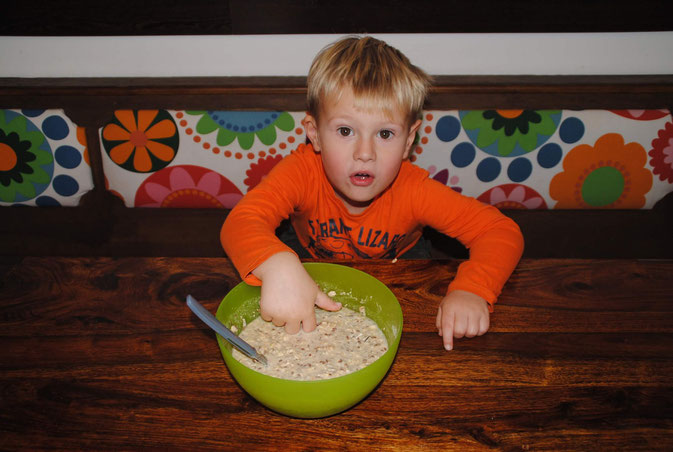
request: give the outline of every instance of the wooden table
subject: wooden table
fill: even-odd
[[[213,333],[190,312],[183,301],[189,292],[213,312],[227,291],[240,281],[227,258],[4,258],[0,263],[0,449],[126,450],[139,448],[201,450],[251,449],[462,450],[672,450],[673,442],[673,261],[599,260],[523,260],[500,297],[488,335],[457,342],[453,352],[444,351],[434,326],[436,307],[459,262],[435,260],[364,261],[351,264],[388,284],[400,301],[405,316],[404,331],[396,361],[382,384],[363,402],[342,414],[318,420],[292,419],[269,411],[241,390],[225,368]]]

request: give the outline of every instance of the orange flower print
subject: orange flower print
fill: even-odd
[[[103,128],[102,137],[103,146],[112,161],[121,167],[133,172],[144,173],[154,172],[167,166],[175,157],[179,144],[179,135],[175,122],[169,113],[164,110],[117,110],[114,115],[114,119]]]
[[[634,142],[625,144],[622,135],[614,133],[609,133],[599,138],[593,147],[585,144],[576,147],[567,154],[563,161],[563,171],[552,178],[550,185],[550,197],[557,200],[556,209],[635,209],[644,207],[646,201],[645,196],[652,188],[652,173],[644,167],[647,161],[647,153],[641,145]]]

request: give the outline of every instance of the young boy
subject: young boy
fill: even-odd
[[[523,238],[516,224],[493,207],[461,195],[450,188],[429,178],[428,173],[408,161],[420,120],[430,78],[397,50],[372,37],[347,37],[328,46],[317,55],[308,74],[308,113],[303,123],[311,144],[303,145],[279,162],[265,179],[242,199],[229,214],[221,230],[221,243],[245,282],[262,286],[260,308],[262,318],[286,329],[291,334],[316,328],[314,305],[331,311],[342,307],[322,292],[304,269],[297,255],[274,235],[282,219],[290,218],[301,244],[315,258],[396,258],[411,248],[419,239],[426,225],[459,240],[470,249],[470,258],[461,264],[438,309],[436,324],[445,348],[451,351],[454,338],[480,336],[488,330],[490,311],[502,287],[519,261],[523,247]]]

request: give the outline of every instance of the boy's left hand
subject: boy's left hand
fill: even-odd
[[[479,296],[470,292],[459,290],[455,290],[446,295],[439,306],[436,322],[439,334],[443,339],[444,346],[446,350],[453,350],[453,338],[472,337],[483,335],[488,331],[490,324],[490,315],[487,301]]]

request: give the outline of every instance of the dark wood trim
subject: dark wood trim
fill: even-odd
[[[228,211],[219,209],[180,209],[126,208],[120,200],[107,192],[90,192],[80,207],[64,208],[46,207],[42,208],[2,207],[2,220],[0,224],[0,248],[4,256],[43,255],[80,256],[187,256],[218,257],[225,255],[219,243],[219,231]],[[503,212],[520,225],[526,241],[524,256],[534,258],[622,258],[673,259],[673,193],[669,193],[650,210],[508,210]],[[425,234],[428,251],[432,257],[466,258],[468,254],[466,249],[456,241],[428,229]]]
[[[86,205],[69,208],[45,208],[1,207],[3,220],[0,223],[0,248],[3,256],[49,255],[72,256],[183,256],[222,257],[224,253],[219,242],[219,231],[228,212],[220,209],[171,209],[125,208],[118,199],[107,193],[92,194],[88,197]],[[526,240],[524,256],[534,258],[620,258],[673,259],[673,194],[669,194],[654,210],[609,211],[585,210],[504,211],[520,226]],[[465,258],[468,254],[466,249],[456,241],[428,229],[425,234],[428,251],[435,258]]]
[[[87,146],[92,173],[94,189],[85,196],[88,196],[79,203],[85,205],[90,204],[95,202],[98,205],[102,204],[100,198],[106,191],[105,177],[102,160],[101,147],[99,136],[99,130],[97,127],[87,126],[85,130]],[[95,197],[95,200],[90,199]]]
[[[73,110],[86,109],[88,119],[91,113],[119,109],[163,108],[168,109],[276,109],[299,111],[305,108],[305,77],[188,77],[181,78],[0,78],[0,108],[63,108]],[[426,107],[430,109],[544,108],[575,109],[657,109],[673,107],[673,75],[584,76],[436,76]]]

